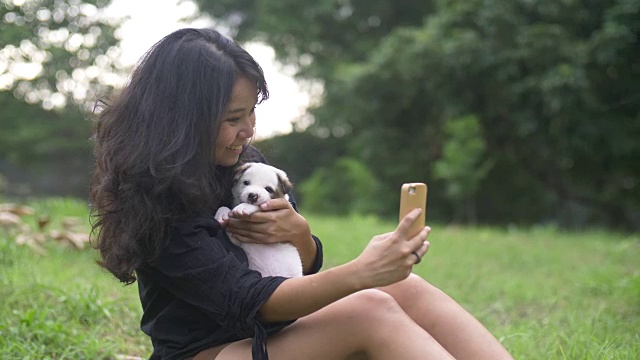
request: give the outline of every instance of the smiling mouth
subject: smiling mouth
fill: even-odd
[[[236,146],[231,145],[233,146],[228,146],[227,148],[236,151],[234,150],[238,150],[242,149],[243,145],[234,145]]]

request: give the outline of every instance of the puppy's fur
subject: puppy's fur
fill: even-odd
[[[247,163],[237,167],[232,190],[233,196],[233,210],[223,206],[216,211],[215,219],[221,222],[228,220],[230,213],[249,215],[261,210],[259,205],[271,199],[289,197],[285,194],[291,190],[292,185],[284,171],[262,163]],[[263,244],[249,243],[241,243],[228,234],[232,242],[242,248],[248,257],[250,268],[259,271],[263,277],[270,276],[298,277],[302,275],[302,266],[300,257],[296,248],[288,243]]]

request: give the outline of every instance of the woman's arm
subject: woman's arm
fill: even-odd
[[[290,320],[305,316],[314,312],[333,302],[362,289],[363,285],[359,281],[356,276],[349,276],[357,272],[356,266],[353,262],[336,267],[312,275],[288,279],[281,283],[259,311],[259,317],[262,321],[271,322]]]
[[[407,235],[409,225],[416,220],[420,210],[414,210],[405,217],[394,232],[376,236],[371,241],[359,257],[348,263],[316,274],[298,278],[287,279],[279,286],[261,308],[259,314],[261,320],[268,322],[290,320],[308,315],[335,301],[355,292],[364,289],[392,284],[408,277],[416,260],[413,251],[423,256],[429,248],[426,239],[430,230],[428,227],[412,238]]]

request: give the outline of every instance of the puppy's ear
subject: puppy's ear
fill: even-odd
[[[233,181],[233,185],[235,185],[242,175],[251,167],[252,163],[245,163],[234,168],[234,171],[235,173]]]
[[[288,178],[287,174],[283,171],[278,169],[276,172],[281,187],[284,195],[291,191],[293,185]]]

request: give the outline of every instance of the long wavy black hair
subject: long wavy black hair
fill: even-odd
[[[114,95],[98,102],[93,133],[95,165],[90,187],[92,231],[94,243],[101,256],[99,263],[111,272],[123,283],[130,284],[136,281],[135,270],[147,262],[152,263],[168,240],[171,225],[203,211],[217,208],[228,196],[232,174],[229,167],[214,166],[215,139],[235,81],[241,75],[256,83],[259,103],[269,97],[262,69],[250,55],[236,43],[212,29],[181,29],[170,34],[154,45],[140,60],[126,85]]]

